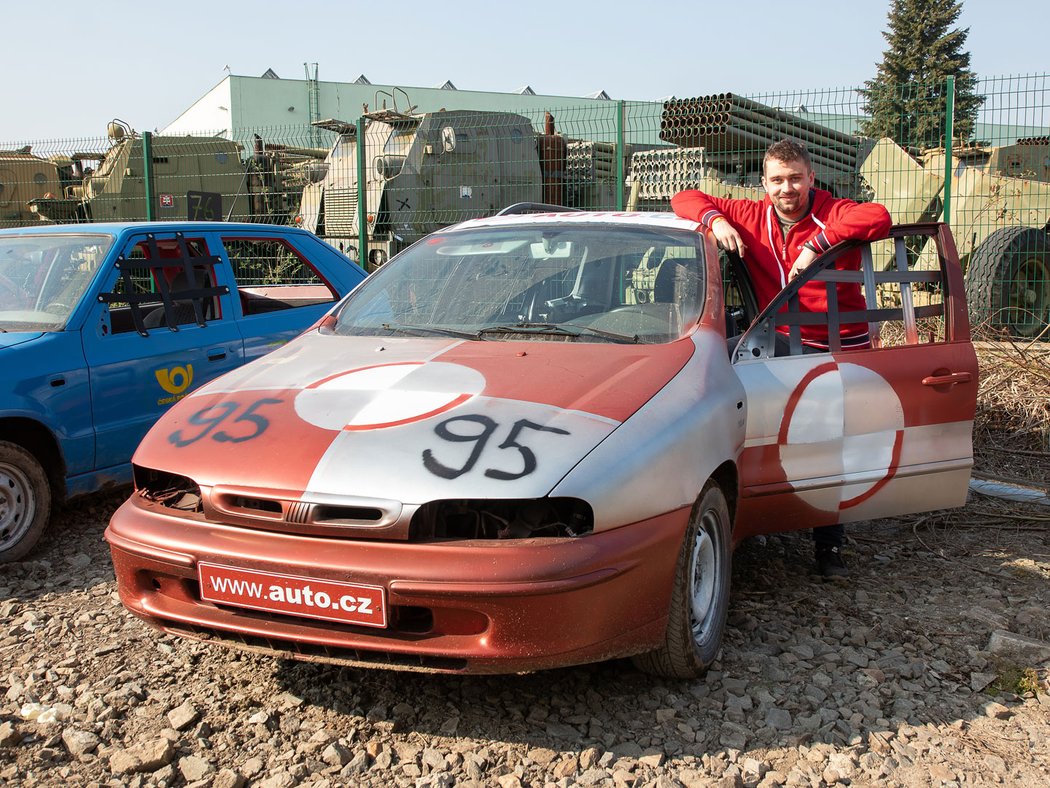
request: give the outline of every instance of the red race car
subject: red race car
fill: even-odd
[[[123,604],[155,627],[174,634],[308,660],[453,672],[518,672],[633,655],[644,670],[675,677],[699,676],[717,655],[726,619],[732,547],[747,536],[962,505],[971,468],[977,374],[959,265],[948,228],[937,224],[903,226],[861,254],[861,270],[840,271],[833,262],[853,244],[831,249],[759,314],[745,268],[721,257],[701,226],[664,213],[510,213],[457,225],[420,240],[371,276],[317,327],[273,353],[199,389],[173,407],[150,432],[133,458],[136,492],[115,514],[107,530]],[[809,313],[797,307],[800,286],[835,288],[845,281],[862,287],[868,308],[860,313]],[[879,338],[869,350],[836,348],[837,325],[862,320]],[[800,325],[826,324],[831,351],[803,353]],[[936,250],[937,270],[908,270],[907,249]]]

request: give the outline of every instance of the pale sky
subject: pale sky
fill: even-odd
[[[349,82],[364,73],[373,84],[434,87],[449,79],[461,90],[511,92],[528,83],[539,95],[582,96],[603,89],[615,99],[642,100],[732,92],[742,94],[854,87],[873,77],[886,45],[882,36],[891,0],[780,3],[763,0],[746,1],[584,2],[441,0],[388,2],[251,1],[233,4],[214,0],[98,0],[54,0],[5,6],[3,42],[8,75],[4,81],[0,144],[103,137],[107,122],[118,116],[139,131],[163,128],[230,73],[257,77],[270,67],[282,78],[305,79],[304,63],[317,63],[320,81]],[[960,25],[970,29],[967,45],[978,77],[1050,73],[1046,44],[1047,0],[964,0]]]

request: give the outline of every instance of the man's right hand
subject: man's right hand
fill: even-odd
[[[743,258],[746,250],[745,244],[741,235],[731,223],[723,217],[718,217],[713,223],[710,228],[719,248],[729,252],[734,252]]]

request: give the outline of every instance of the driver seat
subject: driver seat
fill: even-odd
[[[171,298],[176,325],[182,325],[197,322],[192,299],[185,297],[179,298],[178,294],[202,289],[210,286],[210,277],[206,271],[193,267],[193,276],[196,281],[191,284],[184,270],[180,270],[172,279],[168,287]],[[143,322],[147,329],[159,327],[165,325],[165,311],[162,304],[147,314]],[[212,319],[214,312],[214,297],[201,298],[202,314],[205,320]]]
[[[659,303],[676,304],[680,302],[681,289],[691,285],[695,287],[695,276],[690,269],[687,261],[681,258],[665,257],[661,263],[655,278],[653,290],[653,301]]]

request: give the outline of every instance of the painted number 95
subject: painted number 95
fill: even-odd
[[[222,402],[194,413],[188,419],[189,424],[201,428],[194,432],[178,430],[170,434],[168,440],[177,447],[185,447],[209,436],[216,442],[240,443],[259,437],[269,426],[269,420],[258,413],[258,409],[266,405],[280,404],[281,400],[273,398],[262,398],[245,407],[242,413],[231,419],[224,430],[215,430],[239,410],[239,404],[234,402]]]
[[[473,443],[470,453],[462,467],[456,468],[447,465],[438,460],[430,448],[422,453],[424,467],[431,473],[445,479],[454,479],[472,470],[485,450],[487,444],[499,427],[496,421],[484,415],[464,415],[448,419],[438,424],[434,430],[437,436],[446,441],[454,443]],[[507,470],[496,467],[489,467],[483,472],[486,477],[503,481],[517,480],[532,473],[537,469],[537,459],[534,451],[520,441],[523,431],[528,430],[565,435],[571,434],[563,429],[544,426],[526,419],[520,419],[513,424],[506,437],[497,447],[501,450],[517,450],[521,469]]]

